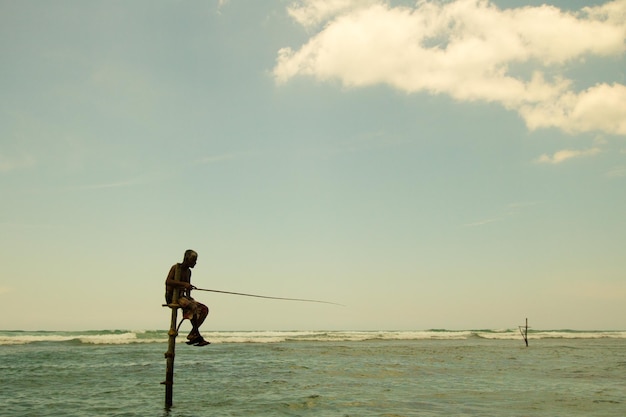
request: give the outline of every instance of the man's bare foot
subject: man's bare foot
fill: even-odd
[[[194,346],[205,346],[210,344],[210,342],[202,338],[201,338],[202,340],[194,344]]]
[[[194,345],[203,341],[205,340],[200,336],[199,335],[194,338],[186,342],[187,345]]]

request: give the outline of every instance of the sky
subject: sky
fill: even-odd
[[[344,305],[271,300],[195,291],[193,296],[211,308],[204,330],[353,330],[508,329],[525,323],[537,329],[626,329],[626,0],[603,1],[435,0],[260,0],[0,1],[0,264],[0,330],[167,329],[170,310],[162,307],[166,273],[191,248],[200,253],[191,281],[199,288],[273,296],[325,300]]]

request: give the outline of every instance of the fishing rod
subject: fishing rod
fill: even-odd
[[[333,302],[318,300],[309,299],[291,298],[279,297],[267,296],[252,294],[224,291],[208,289],[199,288],[192,286],[193,291],[194,290],[218,293],[235,295],[252,297],[268,299],[285,300],[292,301],[309,302],[329,304],[341,306],[345,307],[345,305]]]

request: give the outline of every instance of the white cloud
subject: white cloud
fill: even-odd
[[[600,148],[592,148],[585,150],[563,150],[555,152],[552,156],[545,154],[541,155],[537,160],[538,163],[558,164],[570,159],[575,158],[590,156],[600,153]]]
[[[619,84],[614,84],[610,86],[606,84],[599,84],[577,94],[570,91],[566,91],[552,101],[547,100],[521,106],[518,110],[531,129],[546,127],[556,127],[570,133],[589,131],[601,131],[617,134],[626,135],[626,86]]]
[[[370,6],[379,2],[379,0],[307,0],[303,1],[295,2],[287,8],[289,15],[301,25],[307,27],[311,27],[319,24],[324,21],[329,20],[338,15],[344,13],[349,12]]]
[[[521,115],[530,129],[554,127],[573,133],[597,130],[612,134],[626,134],[626,85],[601,82],[583,91],[573,91],[572,82],[561,74],[564,64],[578,63],[588,56],[617,56],[625,52],[626,24],[626,0],[617,0],[601,6],[587,7],[576,13],[564,11],[552,6],[526,7],[500,9],[487,0],[419,1],[415,7],[391,7],[385,1],[309,0],[296,3],[288,8],[290,15],[306,28],[316,24],[322,28],[297,50],[286,47],[279,50],[273,74],[278,84],[300,75],[312,76],[322,81],[340,80],[343,85],[353,87],[386,84],[407,93],[424,92],[449,95],[460,101],[482,101],[497,102]],[[514,69],[521,64],[533,67],[533,71],[525,76],[515,75]]]

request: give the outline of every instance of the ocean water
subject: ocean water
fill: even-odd
[[[173,406],[167,410],[164,406],[165,352],[167,348],[167,331],[141,331],[37,332],[0,331],[0,415],[7,416],[409,416],[626,416],[626,332],[533,331],[529,335],[529,348],[516,330],[445,331],[447,330],[386,332],[206,332],[205,337],[213,343],[204,347],[186,346],[180,336],[176,349]]]

